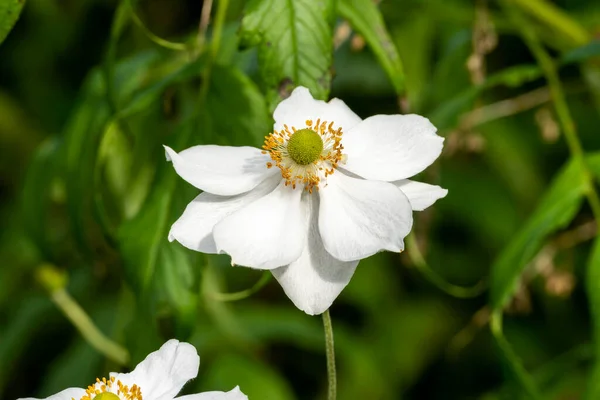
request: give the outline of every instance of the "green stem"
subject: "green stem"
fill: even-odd
[[[59,289],[51,292],[51,299],[59,308],[69,320],[79,331],[87,342],[98,351],[110,359],[121,365],[127,365],[130,359],[128,351],[104,335],[95,325],[91,319],[82,308],[70,295],[65,289]]]
[[[328,400],[335,400],[337,396],[336,368],[335,363],[335,351],[333,329],[329,310],[326,310],[322,315],[325,335],[326,349],[327,364],[328,386]]]
[[[269,271],[265,271],[258,282],[251,287],[247,289],[238,292],[230,293],[221,293],[217,292],[209,294],[211,295],[209,296],[215,300],[225,302],[232,301],[236,301],[245,299],[257,292],[265,286],[271,279],[272,275]]]
[[[532,52],[543,71],[548,83],[559,122],[564,133],[572,157],[583,166],[584,176],[586,184],[586,195],[596,221],[600,223],[600,199],[594,185],[593,177],[587,164],[584,155],[584,151],[577,134],[574,121],[570,113],[556,66],[554,62],[541,43],[534,30],[528,20],[524,18],[520,12],[510,7],[507,0],[504,0],[504,8],[511,17],[520,31],[525,42]]]
[[[532,378],[526,370],[521,361],[512,348],[510,344],[504,336],[502,328],[502,310],[495,310],[492,315],[490,325],[492,333],[515,377],[519,382],[521,386],[525,391],[529,398],[534,399],[542,399],[541,395],[535,383]]]
[[[509,0],[524,11],[528,13],[544,23],[554,30],[561,33],[572,41],[575,45],[579,46],[588,42],[591,38],[589,33],[581,25],[562,10],[552,3],[544,0]]]
[[[207,65],[204,69],[202,75],[202,81],[197,108],[199,125],[201,126],[201,120],[203,111],[210,86],[212,68],[219,50],[221,41],[222,33],[228,6],[230,0],[219,0],[217,10],[214,22],[214,26],[212,32],[212,39],[209,51],[209,59]]]
[[[147,37],[150,40],[156,44],[164,48],[177,51],[182,51],[189,50],[191,46],[184,43],[173,42],[162,38],[156,35],[148,28],[137,14],[133,5],[130,0],[126,0],[127,5],[131,10],[131,17],[134,22],[142,31]]]
[[[221,41],[223,28],[228,8],[229,0],[220,0],[218,3],[217,11],[216,13],[212,35],[211,48],[211,53],[212,61],[214,61],[219,50]]]
[[[480,281],[472,287],[465,287],[452,284],[448,282],[434,271],[428,264],[420,251],[414,235],[411,233],[407,238],[407,244],[408,254],[414,264],[425,277],[427,279],[441,290],[450,295],[457,298],[471,298],[479,296],[487,289],[487,285],[485,281]]]

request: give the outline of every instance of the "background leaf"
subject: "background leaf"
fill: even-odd
[[[499,309],[505,306],[516,289],[518,278],[527,264],[540,248],[544,240],[548,235],[570,223],[576,214],[582,202],[586,187],[582,172],[582,166],[572,160],[555,179],[551,186],[543,197],[535,212],[531,215],[527,222],[494,263],[492,268],[490,292],[491,304],[494,309]],[[600,158],[600,155],[596,154],[593,161]]]
[[[376,3],[370,0],[340,0],[338,5],[340,15],[348,21],[356,31],[362,35],[376,56],[379,62],[387,74],[398,95],[404,93],[404,76],[402,62],[394,43],[388,32],[380,12],[376,5]]]

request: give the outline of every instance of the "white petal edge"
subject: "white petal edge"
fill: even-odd
[[[248,400],[248,396],[241,392],[239,386],[237,386],[229,392],[214,391],[195,394],[178,397],[177,400]]]
[[[441,153],[444,139],[436,134],[436,129],[428,119],[411,113],[410,115],[377,115],[368,118],[343,135],[342,141],[347,157],[346,163],[343,168],[366,179],[393,181],[408,178],[420,172],[433,163]]]
[[[307,202],[310,217],[306,227],[308,231],[305,242],[305,247],[299,259],[287,266],[275,269],[271,271],[295,306],[309,315],[321,314],[331,306],[334,301],[349,282],[354,273],[359,261],[342,262],[332,257],[324,248],[319,231],[318,222],[319,202],[317,197],[313,195],[304,195],[309,197]]]
[[[303,189],[293,189],[281,181],[278,187],[270,193],[225,218],[214,227],[213,234],[218,252],[229,254],[232,259],[232,264],[245,266],[258,269],[271,269],[286,265],[298,259],[302,251],[306,232],[303,228],[305,221],[305,212],[300,203]]]
[[[278,131],[284,129],[284,124],[291,128],[292,126],[298,129],[306,128],[306,120],[312,120],[314,124],[318,120],[330,122],[334,122],[334,130],[341,127],[344,132],[349,130],[361,122],[361,118],[356,115],[342,100],[335,98],[331,100],[327,103],[321,100],[315,100],[306,87],[297,87],[288,98],[282,101],[275,110],[273,115],[275,122],[274,129]]]
[[[154,400],[173,399],[181,390],[186,383],[197,376],[200,360],[196,350],[191,344],[172,339],[163,344],[160,349],[148,355],[131,373],[121,374],[110,373],[110,376],[130,387],[135,384],[141,388],[144,400]]]
[[[410,201],[411,206],[414,211],[422,211],[432,205],[438,200],[445,197],[449,191],[436,185],[432,185],[406,179],[398,181],[392,183],[400,188]]]
[[[189,183],[201,190],[218,195],[234,195],[249,191],[255,187],[268,176],[276,173],[275,169],[268,169],[266,164],[271,158],[263,153],[259,149],[252,147],[239,147],[208,145],[200,145],[191,147],[178,153],[169,147],[165,146],[167,160],[172,162],[177,174]]]
[[[81,388],[69,388],[50,396],[44,399],[28,398],[20,398],[17,400],[70,400],[73,398],[76,400],[78,400],[85,396],[86,394],[85,390]]]
[[[410,232],[412,225],[412,209],[408,199],[403,192],[391,183],[358,179],[344,175],[340,170],[328,177],[327,185],[319,190],[320,199],[319,218],[319,229],[326,251],[340,261],[349,261],[363,259],[383,250],[398,252],[402,251],[404,247],[403,239]]]
[[[169,241],[176,240],[184,246],[192,250],[204,253],[214,254],[218,253],[212,232],[215,225],[228,216],[273,191],[281,179],[279,176],[273,176],[266,179],[249,192],[234,196],[220,196],[205,192],[197,196],[187,207],[179,219],[173,224],[169,233]]]

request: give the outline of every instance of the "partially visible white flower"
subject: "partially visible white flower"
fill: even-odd
[[[263,148],[204,145],[195,146],[178,153],[166,146],[167,159],[172,161],[176,172],[189,183],[204,191],[189,204],[183,214],[173,225],[168,240],[176,240],[190,249],[205,253],[225,253],[231,256],[233,264],[270,270],[297,307],[309,314],[323,313],[349,282],[360,260],[383,250],[399,252],[404,248],[403,240],[412,228],[412,210],[423,210],[448,193],[444,188],[407,179],[428,167],[441,153],[443,141],[427,118],[416,115],[378,115],[362,120],[338,98],[327,102],[314,100],[306,87],[297,87],[289,98],[280,103],[274,113],[274,131],[266,137]]]
[[[150,354],[130,373],[111,373],[109,378],[98,379],[86,389],[76,388],[70,388],[46,398],[45,400],[173,400],[186,383],[197,376],[200,360],[196,350],[190,343],[183,343],[173,339],[168,341],[157,351]],[[177,400],[249,400],[237,387],[228,392],[208,392],[177,397]],[[37,400],[31,398],[19,400]]]

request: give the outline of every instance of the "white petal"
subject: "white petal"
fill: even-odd
[[[41,400],[70,400],[73,398],[76,400],[82,399],[80,398],[86,395],[85,390],[80,388],[69,388]],[[21,398],[17,400],[39,400],[34,398]]]
[[[178,153],[165,145],[167,160],[171,160],[176,171],[187,182],[204,191],[219,195],[234,195],[248,191],[254,188],[268,176],[277,173],[276,168],[267,169],[266,163],[270,161],[270,157],[262,153],[259,149],[251,147],[239,147],[208,145],[202,145],[189,148]]]
[[[123,374],[110,374],[117,380],[130,387],[134,384],[138,385],[141,389],[144,400],[173,399],[181,390],[185,383],[197,376],[200,360],[196,350],[191,344],[182,342],[173,339],[168,341],[158,350],[148,355],[131,373]]]
[[[300,203],[302,188],[294,189],[285,185],[282,180],[278,187],[272,192],[225,218],[214,227],[213,232],[214,239],[219,253],[223,252],[231,256],[233,264],[240,265],[261,269],[271,269],[286,265],[296,260],[302,252],[304,237],[306,233],[303,228],[305,219],[305,209]]]
[[[412,210],[408,199],[400,190],[391,183],[358,179],[344,175],[340,170],[328,177],[327,185],[320,190],[319,228],[325,249],[334,257],[339,260],[348,261],[366,258],[382,250],[398,252],[404,249],[403,238],[409,233],[412,226]]]
[[[329,122],[334,122],[334,129],[341,127],[344,133],[361,122],[361,118],[356,115],[342,100],[335,98],[331,100],[327,103],[321,100],[314,100],[308,89],[304,87],[297,87],[288,98],[282,101],[275,110],[273,115],[275,122],[274,129],[279,130],[283,129],[285,124],[289,127],[294,127],[301,129],[306,126],[306,120],[313,120],[313,124],[318,119]]]
[[[173,224],[169,233],[169,241],[176,240],[189,249],[205,253],[216,254],[217,250],[212,232],[215,225],[229,215],[271,192],[281,180],[281,176],[274,176],[266,179],[255,188],[249,192],[234,196],[219,196],[205,192],[196,197],[186,208],[182,216]]]
[[[436,129],[426,118],[412,114],[410,115],[377,115],[366,119],[342,136],[342,142],[347,159],[343,168],[366,179],[392,181],[410,177],[420,172],[435,161],[441,152],[444,139],[436,134]]]
[[[299,259],[287,266],[272,270],[273,274],[296,307],[310,315],[321,314],[330,307],[333,302],[349,282],[359,261],[342,262],[332,257],[324,248],[319,231],[318,222],[319,203],[317,196],[309,195],[310,221],[306,221],[308,231],[304,249]]]
[[[177,400],[248,400],[248,397],[243,393],[241,391],[237,385],[235,388],[228,392],[214,391],[201,393],[178,397]]]
[[[433,205],[437,200],[446,196],[448,192],[448,190],[436,185],[432,185],[407,179],[398,181],[392,183],[400,188],[410,201],[411,206],[414,211],[421,211]]]

